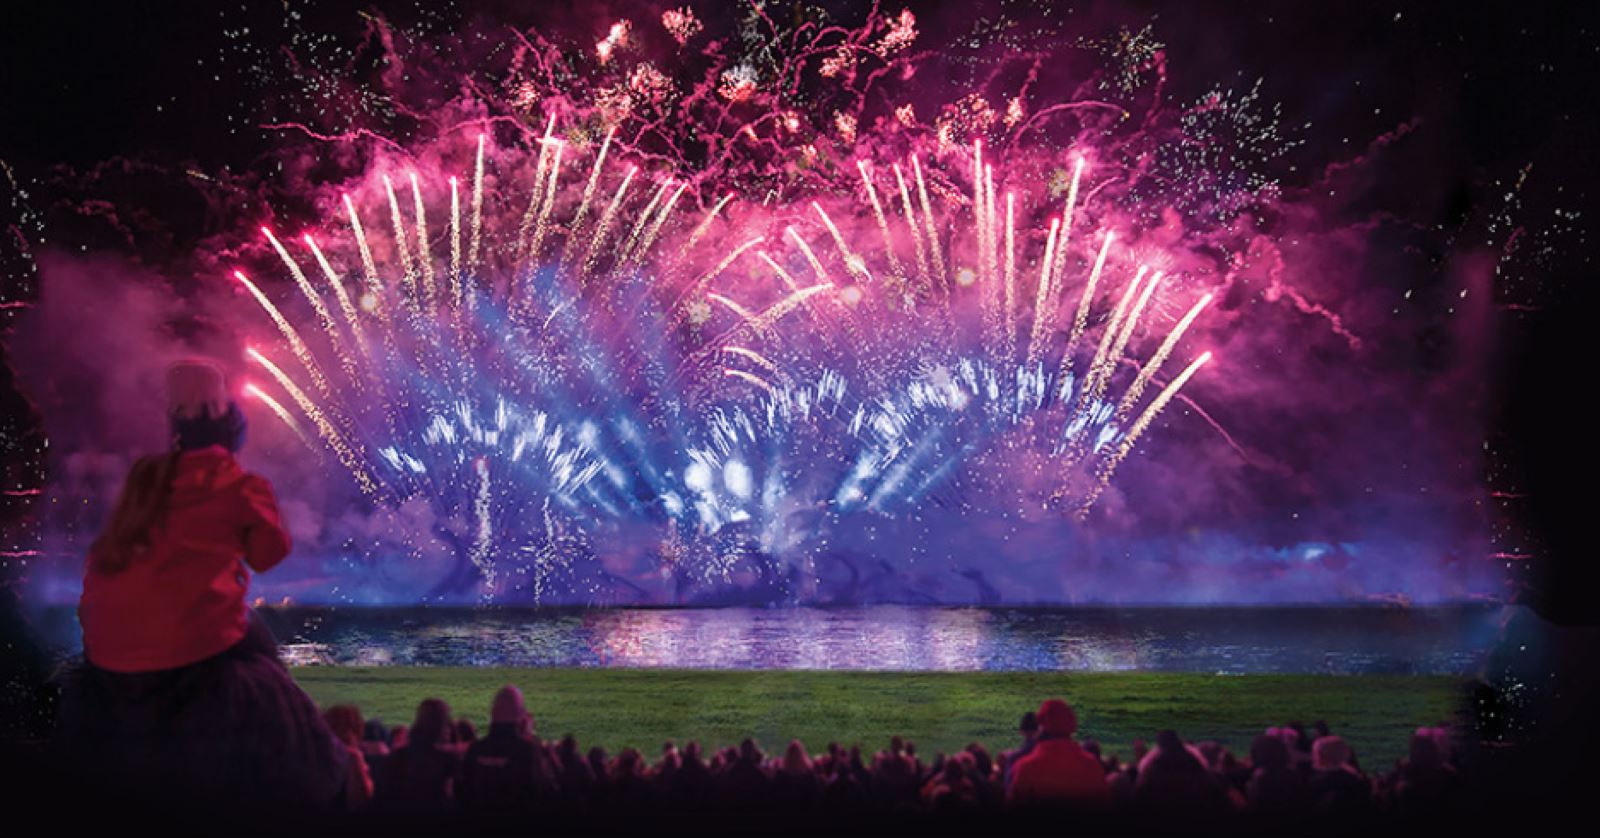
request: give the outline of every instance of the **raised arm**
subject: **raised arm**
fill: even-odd
[[[252,474],[246,476],[241,487],[245,525],[245,561],[255,572],[265,572],[282,561],[290,553],[291,545],[287,531],[282,526],[278,507],[271,486],[265,479]]]

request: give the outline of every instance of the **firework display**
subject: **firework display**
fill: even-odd
[[[601,20],[427,12],[362,15],[358,37],[331,35],[291,14],[281,21],[282,54],[261,53],[242,26],[226,30],[253,93],[238,108],[268,146],[259,164],[184,168],[185,185],[206,199],[204,228],[174,240],[170,297],[124,282],[129,324],[84,331],[77,355],[122,341],[157,361],[199,353],[227,364],[253,424],[252,463],[279,487],[302,564],[262,582],[265,597],[306,602],[743,603],[1450,600],[1494,591],[1496,569],[1454,558],[1484,534],[1470,463],[1482,439],[1458,408],[1474,387],[1407,355],[1431,326],[1404,272],[1385,273],[1368,241],[1379,221],[1334,199],[1368,174],[1360,151],[1329,160],[1303,155],[1313,123],[1291,124],[1255,78],[1219,85],[1169,78],[1168,32],[1000,0],[976,19],[932,9],[757,3],[696,7],[622,3]],[[70,459],[58,493],[92,498],[140,439],[104,427],[53,430]],[[1425,290],[1452,342],[1480,327],[1488,297]],[[99,507],[92,500],[48,522],[50,553],[75,554]],[[68,264],[40,323],[102,305]]]
[[[845,113],[834,120],[831,155],[807,144],[797,154],[820,172],[775,196],[710,189],[745,179],[727,169],[682,170],[615,147],[618,133],[667,82],[645,61],[590,114],[553,108],[527,153],[480,132],[467,170],[439,182],[394,159],[339,196],[340,222],[286,242],[269,227],[259,231],[299,293],[289,316],[244,272],[235,273],[280,339],[245,351],[270,382],[250,391],[301,440],[379,506],[424,502],[457,527],[440,527],[458,561],[436,590],[540,601],[598,595],[616,580],[600,556],[657,537],[660,569],[681,596],[728,586],[789,598],[814,594],[816,569],[852,531],[867,530],[917,554],[933,548],[915,533],[926,514],[982,514],[1024,506],[1080,521],[1157,416],[1213,356],[1182,341],[1212,297],[1163,269],[1173,261],[1159,249],[1120,241],[1111,189],[1129,194],[1127,174],[1090,164],[1101,149],[1037,144],[1007,153],[984,147],[989,136],[1011,146],[1026,132],[1020,98],[1002,123],[965,101],[925,127],[903,111],[878,143]],[[858,56],[894,68],[916,32],[908,11],[849,33],[813,71],[832,77]],[[777,109],[748,120],[733,137],[759,145],[801,132],[799,113]],[[623,21],[595,49],[598,68],[620,63],[634,26]],[[729,104],[751,99],[737,67],[716,88]],[[670,11],[662,23],[677,37],[694,31],[688,11]],[[958,474],[985,496],[977,506],[949,491]],[[814,46],[791,57],[785,71],[801,73]],[[768,168],[789,163],[777,147]]]
[[[955,470],[1035,473],[1009,500],[1081,516],[1164,406],[1211,356],[1202,353],[1149,400],[1140,399],[1210,297],[1202,297],[1176,325],[1140,323],[1163,274],[1114,251],[1113,231],[1072,229],[1085,163],[1077,156],[1066,202],[1050,220],[1041,252],[1017,252],[1016,193],[1007,190],[1004,223],[997,208],[994,168],[973,141],[970,213],[964,224],[906,200],[891,227],[867,161],[858,162],[866,208],[839,202],[836,211],[858,229],[875,222],[877,236],[853,241],[816,199],[813,219],[761,210],[745,215],[735,200],[720,200],[699,219],[673,216],[687,185],[663,177],[642,207],[624,201],[639,168],[621,161],[605,170],[609,134],[586,172],[566,172],[568,141],[552,133],[543,138],[529,203],[515,229],[486,227],[481,208],[510,201],[482,193],[485,137],[479,136],[469,218],[464,219],[458,179],[449,180],[448,233],[430,239],[423,183],[412,173],[409,217],[384,176],[394,264],[377,264],[358,204],[347,195],[349,268],[337,269],[312,235],[297,256],[269,229],[261,229],[316,318],[309,338],[243,273],[235,274],[277,329],[293,375],[254,346],[246,352],[298,409],[293,413],[253,384],[253,391],[316,454],[324,454],[377,504],[421,498],[473,523],[458,548],[487,595],[527,587],[536,601],[547,591],[594,585],[584,564],[592,539],[618,518],[655,522],[676,540],[662,567],[687,582],[729,582],[739,561],[803,567],[852,516],[913,519]],[[596,185],[615,180],[614,195],[592,226],[584,224]],[[1070,305],[1073,333],[1058,339],[1054,315]],[[557,214],[558,199],[582,186],[577,208]],[[677,249],[661,233],[681,226],[693,230]],[[310,256],[323,282],[314,286],[300,262]],[[919,193],[927,195],[922,163],[911,158]],[[1075,234],[1090,243],[1083,259],[1071,249]],[[583,259],[564,259],[586,241]],[[712,240],[741,242],[723,252]],[[925,250],[948,257],[912,260]]]

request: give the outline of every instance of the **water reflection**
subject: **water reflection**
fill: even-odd
[[[316,658],[341,664],[752,669],[1103,671],[1135,670],[1237,673],[1287,672],[1464,674],[1475,671],[1495,639],[1500,609],[1479,606],[1427,609],[1324,608],[1173,609],[1163,608],[1046,610],[883,606],[857,609],[627,609],[548,611],[448,609],[278,609],[266,616],[286,644],[314,644]]]

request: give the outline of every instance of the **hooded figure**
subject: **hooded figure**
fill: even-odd
[[[469,746],[462,763],[459,797],[464,811],[485,815],[516,815],[531,812],[539,800],[555,797],[555,771],[545,748],[532,733],[532,720],[526,710],[523,694],[516,686],[506,685],[497,692],[491,707],[490,726],[486,735]]]
[[[1040,733],[1033,750],[1015,764],[1007,794],[1007,804],[1015,806],[1044,805],[1100,808],[1110,804],[1110,792],[1103,766],[1071,739],[1077,728],[1076,714],[1062,699],[1049,699],[1042,703],[1036,715]]]
[[[279,660],[273,636],[245,605],[251,573],[269,570],[287,557],[290,545],[269,483],[243,470],[233,456],[244,440],[245,421],[229,395],[221,368],[205,361],[174,364],[168,373],[170,451],[139,459],[133,466],[106,526],[90,547],[78,613],[83,630],[85,664],[65,680],[59,732],[68,770],[85,773],[92,787],[153,804],[171,797],[189,810],[244,803],[314,807],[339,803],[347,787],[349,755]]]

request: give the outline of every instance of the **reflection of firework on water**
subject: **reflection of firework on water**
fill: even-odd
[[[849,30],[833,27],[790,52],[755,51],[707,76],[721,100],[684,97],[676,113],[721,140],[751,144],[691,167],[682,155],[652,153],[637,123],[672,107],[673,79],[634,51],[643,28],[620,21],[595,48],[591,108],[574,107],[579,92],[555,85],[555,53],[525,42],[528,76],[513,86],[512,109],[541,128],[526,145],[481,128],[473,148],[456,133],[418,151],[471,164],[424,175],[414,162],[384,157],[343,190],[333,225],[297,240],[261,230],[300,294],[275,302],[242,272],[237,275],[278,332],[278,347],[251,346],[247,357],[273,381],[248,390],[316,453],[331,455],[375,505],[427,502],[437,513],[434,536],[452,546],[459,562],[437,590],[508,599],[601,599],[630,582],[608,558],[644,551],[683,594],[727,586],[805,593],[841,532],[911,533],[929,513],[1033,509],[1081,519],[1160,412],[1212,355],[1184,348],[1181,338],[1212,301],[1161,246],[1138,244],[1148,210],[1143,167],[1119,156],[1159,131],[1136,132],[1119,146],[1018,144],[1047,134],[1015,92],[995,113],[974,93],[923,127],[908,103],[873,123],[832,107],[810,116],[781,105],[773,87],[804,72],[852,80],[870,68],[908,68],[916,20],[908,11]],[[680,45],[703,27],[685,10],[668,12],[661,23]],[[1122,109],[1098,101],[1052,106],[1107,135],[1091,114]],[[704,121],[711,106],[721,121],[740,115],[737,130]],[[1173,354],[1192,358],[1177,376],[1167,366]],[[983,510],[962,497],[981,489]],[[1239,201],[1233,192],[1202,212]]]

